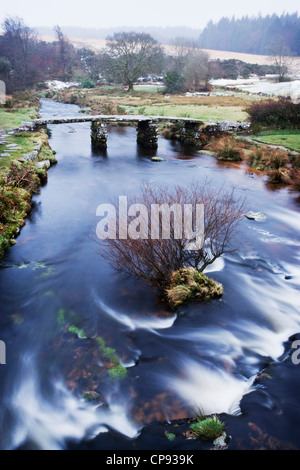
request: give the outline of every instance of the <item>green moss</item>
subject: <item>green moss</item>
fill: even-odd
[[[103,351],[103,348],[104,350],[106,344],[104,339],[101,337],[97,337],[96,340],[101,351]]]
[[[222,435],[224,431],[224,424],[215,416],[213,416],[200,421],[195,423],[191,424],[190,428],[195,436],[199,439],[207,441],[213,441]]]
[[[172,433],[167,433],[165,434],[167,438],[170,442],[172,442],[176,439],[176,435]]]
[[[116,365],[120,364],[119,363],[118,358],[116,354],[116,351],[112,348],[105,348],[103,352],[103,356],[109,360],[112,363]]]
[[[126,378],[127,374],[127,369],[124,367],[120,365],[118,365],[108,370],[108,374],[111,380],[122,380]]]
[[[74,326],[70,326],[68,331],[71,333],[75,334],[80,339],[87,339],[87,337],[84,331],[84,330],[77,328],[79,327]]]
[[[96,340],[100,349],[100,350],[105,358],[109,360],[111,364],[117,366],[119,365],[119,361],[116,352],[116,350],[112,348],[106,346],[105,340],[101,337],[97,337]]]

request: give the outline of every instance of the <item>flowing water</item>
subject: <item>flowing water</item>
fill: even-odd
[[[58,164],[49,171],[47,184],[33,200],[33,210],[15,245],[5,254],[0,271],[0,339],[6,343],[8,364],[0,366],[0,400],[1,448],[60,449],[100,436],[98,445],[101,449],[101,437],[115,431],[130,441],[137,438],[145,425],[156,420],[165,421],[189,417],[200,407],[206,414],[214,413],[241,416],[241,399],[256,390],[255,378],[262,370],[266,361],[280,363],[285,350],[285,342],[300,330],[300,266],[300,234],[299,201],[290,188],[269,188],[263,176],[249,174],[244,166],[220,164],[210,156],[186,153],[180,145],[160,138],[157,154],[166,160],[162,163],[152,163],[150,154],[137,148],[135,127],[112,127],[109,131],[108,152],[95,154],[91,148],[89,123],[50,126],[53,133],[49,143],[57,152]],[[263,212],[267,218],[262,223],[244,218],[241,223],[240,250],[238,254],[223,257],[207,270],[209,275],[224,285],[224,299],[206,305],[194,304],[175,314],[169,311],[154,289],[132,279],[124,279],[113,271],[102,256],[95,235],[98,205],[109,202],[117,196],[138,194],[142,185],[188,185],[209,178],[214,186],[236,187],[238,193],[246,196],[249,210]],[[104,346],[114,349],[119,361],[128,371],[124,380],[113,380],[107,369],[107,356],[99,345],[99,336]],[[77,115],[79,107],[42,100],[41,117]],[[92,391],[99,393],[99,402],[88,402],[83,399],[84,393]],[[85,340],[68,330],[71,325],[84,331]]]

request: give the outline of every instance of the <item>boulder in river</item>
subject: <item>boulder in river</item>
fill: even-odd
[[[267,217],[261,212],[253,213],[255,212],[250,212],[244,216],[250,220],[258,221],[259,222],[263,222],[265,221]]]

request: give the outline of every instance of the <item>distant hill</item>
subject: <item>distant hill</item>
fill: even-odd
[[[82,39],[106,39],[106,37],[112,35],[116,32],[125,31],[135,31],[148,33],[159,42],[165,44],[169,44],[177,37],[185,37],[197,42],[201,33],[201,29],[194,29],[183,26],[173,27],[154,27],[126,27],[104,28],[67,27],[61,27],[64,34],[68,37]],[[40,35],[54,38],[55,34],[53,28],[47,27],[34,27],[35,31]]]
[[[274,14],[266,16],[251,17],[245,16],[239,19],[231,18],[223,18],[217,23],[210,21],[200,36],[200,44],[202,48],[246,53],[251,54],[261,54],[266,55],[270,54],[275,45],[281,43],[288,48],[293,55],[300,56],[300,18],[297,13],[292,14],[284,14],[280,16]]]

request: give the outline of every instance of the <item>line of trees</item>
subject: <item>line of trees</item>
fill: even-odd
[[[209,56],[192,44],[181,38],[177,39],[174,43],[174,54],[167,55],[161,45],[150,35],[146,33],[128,32],[120,32],[108,37],[105,49],[97,54],[93,51],[86,48],[76,49],[64,34],[59,26],[55,26],[56,41],[50,43],[40,40],[21,18],[6,18],[3,24],[3,34],[0,38],[0,79],[5,81],[8,93],[26,89],[38,83],[53,79],[82,82],[88,88],[100,81],[124,85],[131,91],[135,82],[141,77],[145,77],[149,75],[163,77],[167,74],[167,92],[175,92],[187,90],[198,91],[207,83],[211,77]],[[179,76],[179,80],[174,88],[174,74]]]
[[[244,16],[240,19],[223,17],[219,22],[215,23],[210,21],[200,36],[200,43],[203,48],[228,51],[257,54],[269,55],[273,53],[275,46],[284,40],[285,46],[289,50],[292,55],[300,56],[300,18],[297,12],[293,14],[273,15],[253,17]]]
[[[71,45],[58,26],[55,29],[58,40],[51,43],[39,40],[32,29],[27,26],[22,19],[15,17],[10,17],[5,20],[2,26],[3,30],[3,34],[0,38],[0,78],[5,81],[8,93],[18,90],[23,90],[39,82],[53,78],[66,80],[73,76],[74,68],[78,65],[79,59],[74,47]]]
[[[154,76],[164,80],[166,93],[209,91],[211,78],[228,78],[247,77],[252,73],[263,75],[267,73],[276,73],[281,81],[285,80],[288,69],[287,57],[290,50],[282,40],[278,40],[276,51],[273,51],[273,66],[252,66],[236,60],[224,61],[212,61],[207,53],[199,48],[199,42],[180,37],[173,41],[173,51],[168,55],[160,44],[148,33],[126,32],[118,32],[107,38],[106,47],[98,53],[86,48],[76,49],[64,34],[59,26],[55,26],[56,40],[50,43],[40,40],[21,18],[6,18],[3,24],[3,33],[0,37],[0,80],[5,81],[8,93],[29,88],[34,85],[53,79],[79,82],[85,88],[92,88],[98,83],[105,82],[124,85],[131,91],[136,81],[141,77]],[[209,36],[210,28],[220,28],[223,43],[222,48],[226,48],[227,29],[234,31],[235,23],[242,24],[242,20],[230,20],[226,19],[217,25],[209,24],[203,34]],[[294,29],[288,38],[294,35]],[[299,16],[293,15],[294,21]]]

